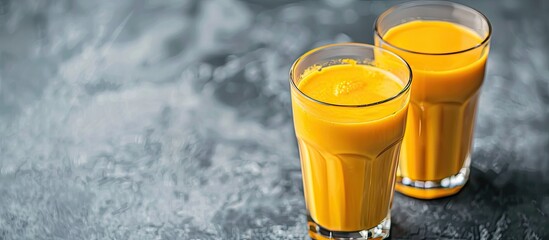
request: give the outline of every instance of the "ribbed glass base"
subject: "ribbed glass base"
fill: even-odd
[[[319,240],[329,239],[344,240],[354,240],[377,239],[384,239],[389,237],[391,224],[391,217],[389,212],[386,218],[382,221],[376,226],[370,229],[366,229],[358,231],[348,232],[336,231],[332,231],[324,228],[318,224],[308,215],[307,216],[308,219],[309,235],[312,239]]]
[[[432,199],[444,197],[452,195],[457,193],[466,183],[469,177],[470,171],[468,165],[460,170],[458,174],[445,178],[439,181],[427,181],[413,180],[409,178],[397,176],[397,180],[395,190],[405,195],[416,198],[423,199]]]

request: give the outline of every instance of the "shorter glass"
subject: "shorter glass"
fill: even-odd
[[[433,199],[456,194],[465,184],[469,177],[475,118],[489,51],[491,31],[490,23],[484,15],[476,10],[460,4],[443,1],[411,1],[392,7],[379,16],[375,24],[375,45],[394,52],[401,56],[411,65],[414,75],[409,112],[398,172],[396,190],[408,196],[424,199]],[[437,48],[440,50],[424,50]]]
[[[294,125],[299,147],[302,170],[305,200],[308,214],[309,235],[315,239],[359,239],[384,238],[389,236],[390,226],[390,210],[392,203],[397,165],[401,143],[404,135],[409,99],[409,94],[412,76],[410,67],[403,59],[387,50],[366,44],[346,43],[323,46],[310,51],[295,61],[290,72],[290,82]],[[323,74],[323,69],[338,65],[356,64],[368,66],[375,72],[381,72],[391,75],[401,88],[395,95],[376,102],[366,102],[355,105],[343,105],[324,102],[307,95],[299,88],[300,82],[311,74]]]

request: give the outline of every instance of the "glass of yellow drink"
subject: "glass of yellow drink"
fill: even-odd
[[[359,239],[384,238],[389,235],[390,225],[390,213],[401,141],[404,135],[411,82],[411,71],[407,63],[401,58],[386,50],[366,44],[347,43],[323,46],[310,51],[299,58],[293,65],[290,72],[291,93],[294,125],[300,153],[305,199],[308,214],[309,234],[313,239]]]
[[[397,178],[396,190],[406,195],[423,199],[432,199],[456,194],[468,180],[475,117],[480,90],[484,77],[486,60],[488,56],[491,27],[487,18],[478,11],[460,4],[441,1],[414,1],[392,7],[379,16],[375,25],[375,45],[393,51],[406,60],[412,68],[414,77],[411,93],[411,99],[405,136],[403,141]]]

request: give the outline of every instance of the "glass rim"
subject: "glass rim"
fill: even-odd
[[[414,54],[425,55],[432,55],[437,56],[458,54],[474,50],[482,46],[486,45],[489,41],[491,37],[492,33],[492,26],[488,18],[481,12],[473,8],[463,4],[446,1],[428,0],[416,0],[395,5],[386,10],[377,17],[374,23],[374,29],[375,35],[379,37],[382,42],[398,50]],[[379,25],[380,19],[386,16],[396,10],[401,8],[417,6],[428,5],[432,5],[447,6],[454,6],[463,9],[471,11],[476,14],[477,14],[487,23],[488,29],[488,33],[481,42],[471,47],[462,50],[450,52],[436,53],[420,52],[398,47],[390,43],[384,39],[379,30]],[[448,22],[447,20],[444,21]]]
[[[369,107],[379,105],[384,103],[389,102],[399,97],[405,93],[410,89],[412,81],[412,70],[410,66],[403,58],[396,54],[388,50],[373,45],[361,43],[348,42],[346,43],[341,43],[329,44],[318,47],[308,51],[295,60],[290,69],[289,74],[289,80],[290,84],[299,94],[303,96],[307,99],[322,105],[329,106],[337,107],[356,108]],[[388,53],[396,58],[401,61],[408,70],[409,76],[405,86],[396,94],[383,100],[369,103],[361,104],[340,104],[325,102],[314,98],[309,96],[299,89],[294,81],[293,75],[295,69],[300,62],[307,57],[312,54],[322,50],[340,46],[353,46],[374,49],[380,50],[384,52]]]

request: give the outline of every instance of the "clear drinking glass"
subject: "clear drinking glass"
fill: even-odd
[[[397,181],[396,190],[406,195],[418,198],[429,199],[447,196],[457,193],[468,180],[475,118],[480,89],[484,78],[486,60],[488,56],[491,28],[489,21],[481,12],[460,4],[441,1],[413,1],[392,7],[379,16],[375,24],[375,45],[394,52],[405,59],[411,65],[414,76],[406,131],[402,147],[399,168],[397,172]]]
[[[401,142],[404,134],[411,81],[411,71],[407,63],[400,57],[386,50],[366,44],[347,43],[323,46],[308,52],[295,61],[290,72],[291,96],[295,131],[299,147],[310,236],[315,239],[357,239],[384,238],[389,235],[390,223],[390,210],[392,203],[397,165]],[[363,65],[374,72],[391,75],[392,81],[398,83],[398,91],[390,97],[376,102],[363,102],[353,105],[333,104],[316,99],[304,93],[300,88],[300,83],[311,74],[324,74],[330,67],[350,64]],[[366,88],[374,75],[364,74]]]

